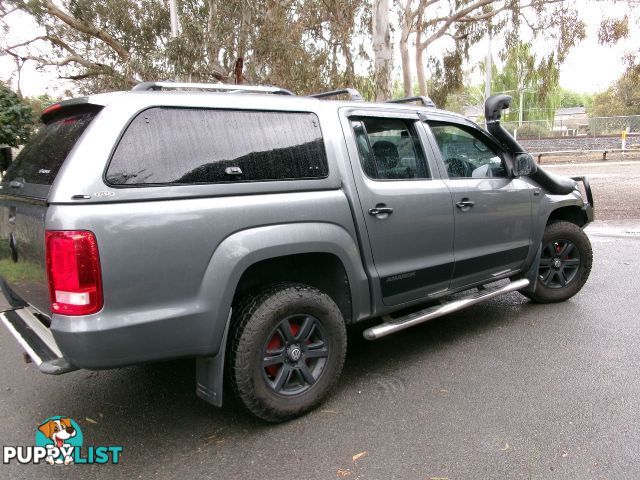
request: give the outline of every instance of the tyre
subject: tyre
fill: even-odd
[[[587,236],[581,228],[571,222],[560,221],[551,223],[546,227],[542,242],[542,248],[536,287],[533,291],[521,292],[533,300],[540,303],[547,303],[564,301],[578,293],[588,279],[591,270],[593,257],[591,245]]]
[[[319,405],[334,387],[341,373],[346,352],[346,330],[342,314],[333,300],[318,289],[303,284],[287,283],[273,286],[242,301],[234,313],[229,362],[229,370],[232,387],[242,404],[257,417],[270,422],[280,422],[304,414]]]

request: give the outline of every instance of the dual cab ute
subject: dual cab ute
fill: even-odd
[[[509,106],[510,96],[491,97],[486,104],[487,131],[461,116],[436,109],[426,97],[385,103],[366,103],[351,89],[305,97],[274,87],[165,83],[142,83],[131,91],[96,95],[59,102],[43,112],[44,125],[7,169],[0,185],[0,272],[5,300],[1,320],[43,373],[58,374],[78,369],[102,369],[181,357],[196,357],[197,394],[214,405],[222,405],[224,373],[240,402],[252,413],[268,421],[281,421],[307,412],[325,398],[339,378],[346,353],[346,326],[369,318],[382,320],[364,331],[365,338],[373,340],[506,292],[519,291],[538,302],[564,301],[576,294],[587,280],[593,260],[590,244],[582,229],[593,219],[593,202],[587,180],[556,177],[542,170],[500,125],[501,111]],[[337,94],[348,95],[352,100],[327,100]]]

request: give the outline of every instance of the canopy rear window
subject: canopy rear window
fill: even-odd
[[[99,112],[100,108],[93,106],[86,106],[81,109],[76,108],[70,111],[62,110],[41,127],[22,150],[11,165],[4,176],[3,181],[8,182],[15,180],[27,183],[43,185],[51,185],[66,158],[84,131]]]

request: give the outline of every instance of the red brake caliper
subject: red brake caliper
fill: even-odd
[[[271,351],[280,349],[284,345],[279,334],[275,333],[269,342],[267,346],[267,351]],[[282,365],[272,365],[264,368],[266,372],[271,378],[275,378],[278,372]],[[300,330],[300,325],[296,324],[291,324],[291,332],[294,337],[297,335]]]

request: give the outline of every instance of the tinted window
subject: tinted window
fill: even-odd
[[[318,120],[314,114],[306,113],[238,111],[170,108],[152,108],[141,113],[132,121],[115,151],[107,173],[109,183],[118,185],[135,184],[182,184],[320,178],[328,176],[327,161]]]
[[[9,181],[21,179],[28,183],[48,185],[52,184],[64,161],[86,128],[97,114],[97,108],[92,110],[76,111],[75,113],[61,116],[54,119],[41,128],[37,132],[18,155],[4,176],[3,181]]]
[[[430,126],[441,152],[448,174],[449,178],[472,178],[505,177],[506,173],[500,157],[493,147],[483,139],[458,126],[447,124],[431,123]]]
[[[358,148],[362,166],[367,176],[373,179],[420,179],[429,178],[428,170],[418,141],[410,124],[402,120],[382,118],[370,118],[366,117],[351,121]]]

